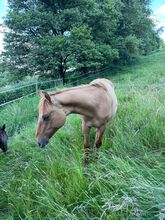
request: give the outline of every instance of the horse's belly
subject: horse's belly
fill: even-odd
[[[87,121],[86,123],[87,127],[93,127],[98,128],[107,123],[109,119],[109,117],[104,117],[106,118],[98,118],[100,119],[94,118],[92,119]]]

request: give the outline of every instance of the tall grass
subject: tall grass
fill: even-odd
[[[73,115],[69,117],[65,126],[53,137],[48,146],[44,149],[37,148],[35,142],[35,131],[37,120],[37,106],[39,97],[27,98],[24,100],[7,107],[1,111],[0,124],[6,122],[9,135],[10,135],[10,153],[6,156],[0,153],[0,219],[26,219],[30,220],[35,219],[57,219],[61,220],[66,219],[76,220],[80,219],[84,220],[91,219],[95,220],[106,219],[106,220],[135,219],[139,220],[146,219],[150,220],[155,219],[161,220],[165,219],[165,171],[164,167],[165,163],[165,141],[164,137],[165,113],[165,74],[164,69],[165,51],[161,51],[157,53],[141,59],[138,64],[128,67],[123,68],[119,73],[109,76],[115,83],[118,100],[118,111],[116,116],[107,129],[99,155],[99,160],[90,163],[88,167],[84,169],[82,165],[83,149],[83,139],[81,129],[81,120],[79,116]]]

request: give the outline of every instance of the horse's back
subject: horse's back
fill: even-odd
[[[111,108],[109,110],[110,117],[114,116],[117,110],[117,100],[116,95],[114,90],[114,86],[112,82],[110,80],[103,78],[99,78],[94,80],[89,84],[95,86],[99,88],[100,87],[104,89],[107,93],[109,97],[109,101],[111,104]]]

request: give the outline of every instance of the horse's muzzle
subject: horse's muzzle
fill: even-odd
[[[38,140],[37,144],[40,148],[44,148],[48,143],[49,142],[47,138],[43,138],[39,140]]]
[[[8,148],[5,144],[5,146],[2,146],[0,147],[3,152],[3,153],[7,153],[8,152]]]

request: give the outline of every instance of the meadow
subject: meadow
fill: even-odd
[[[156,219],[161,220],[165,219],[165,107],[165,50],[161,50],[146,57],[142,57],[139,61],[130,66],[124,67],[119,71],[114,73],[107,72],[108,76],[115,84],[118,101],[118,110],[116,116],[107,128],[99,154],[98,161],[92,160],[88,167],[84,168],[82,163],[83,155],[83,138],[81,130],[81,120],[80,116],[74,115],[69,116],[65,127],[58,131],[45,149],[41,149],[36,146],[35,139],[35,131],[37,124],[37,118],[38,112],[37,107],[40,97],[38,96],[26,98],[20,101],[7,106],[0,111],[0,125],[6,123],[7,131],[9,135],[9,144],[10,152],[7,156],[0,152],[0,219],[5,220],[25,219],[30,220],[46,220],[50,219],[65,220],[114,220],[133,219],[140,220],[144,219],[152,220]],[[91,141],[95,138],[93,130]]]

